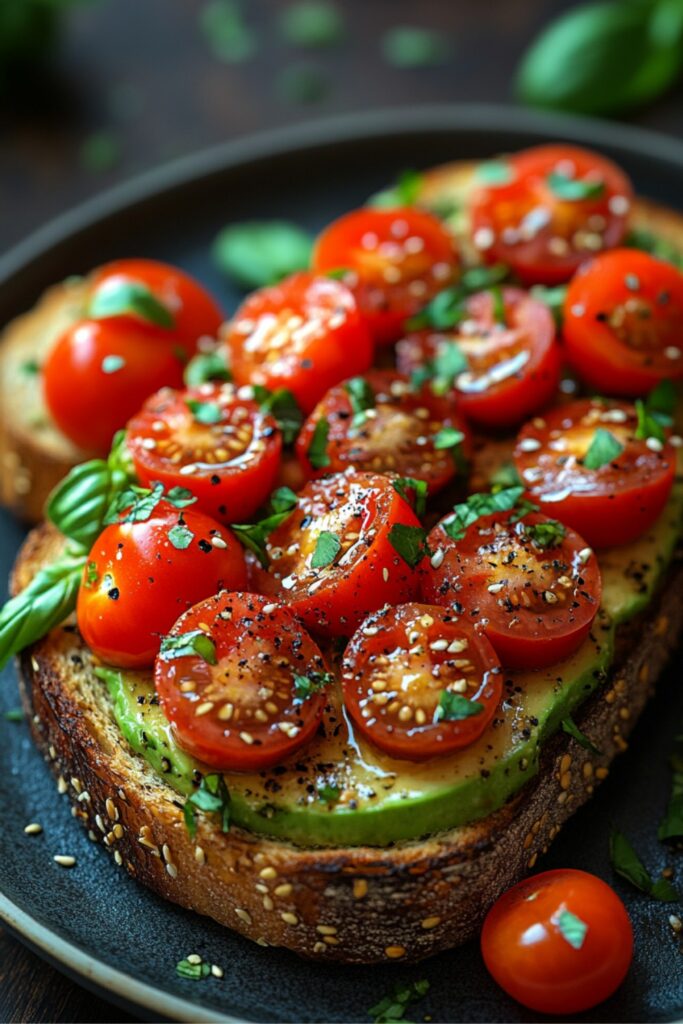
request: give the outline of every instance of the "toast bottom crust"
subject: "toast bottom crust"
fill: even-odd
[[[166,899],[210,917],[262,945],[283,946],[305,957],[363,964],[393,960],[415,961],[472,938],[493,900],[530,870],[558,833],[563,823],[588,799],[617,754],[627,748],[626,740],[675,646],[683,625],[683,569],[677,568],[646,617],[622,630],[614,671],[576,717],[579,725],[604,755],[597,757],[560,732],[541,751],[540,771],[512,801],[486,819],[422,841],[408,842],[387,848],[302,848],[235,829],[222,835],[210,820],[199,815],[196,839],[190,839],[183,822],[182,799],[131,752],[110,716],[106,695],[90,670],[90,657],[74,626],[64,626],[23,654],[20,660],[22,691],[35,742],[75,807],[75,814],[122,868]]]

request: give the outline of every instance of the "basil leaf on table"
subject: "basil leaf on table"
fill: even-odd
[[[251,221],[227,226],[218,234],[213,246],[214,261],[221,270],[241,287],[249,290],[276,283],[286,276],[309,267],[313,241],[309,233],[288,221]]]
[[[587,114],[612,114],[644,104],[663,92],[674,82],[682,68],[683,10],[678,0],[608,0],[574,7],[561,15],[543,31],[524,56],[517,73],[516,90],[519,98],[530,105]]]
[[[78,550],[68,551],[55,563],[40,570],[24,590],[7,602],[0,612],[0,669],[8,660],[26,647],[40,639],[65,620],[75,608],[78,591],[86,559],[85,554]]]

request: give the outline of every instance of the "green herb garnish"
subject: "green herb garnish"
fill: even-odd
[[[110,282],[105,281],[93,294],[88,304],[87,315],[92,318],[98,319],[124,315],[132,315],[155,326],[169,330],[175,328],[175,319],[169,308],[145,285],[138,281],[114,279]],[[106,357],[110,359],[121,357]],[[111,369],[104,372],[113,372]]]
[[[563,524],[555,520],[549,520],[534,524],[524,524],[524,534],[531,540],[535,547],[542,549],[557,547],[561,544],[566,535],[566,529]]]
[[[659,826],[658,837],[661,841],[683,839],[683,734],[676,737],[674,750],[670,759],[670,764],[672,771],[672,782],[670,795],[665,815]]]
[[[558,170],[554,170],[548,174],[546,179],[551,190],[558,198],[568,201],[579,201],[598,198],[605,193],[605,183],[601,180],[576,179]]]
[[[414,568],[421,562],[423,558],[431,553],[426,543],[427,531],[421,527],[395,523],[389,532],[388,539],[395,551],[410,568]]]
[[[327,452],[327,445],[330,426],[327,417],[321,417],[316,423],[307,452],[307,456],[310,463],[313,468],[318,469],[323,468],[329,465],[331,461]]]
[[[224,418],[224,411],[218,403],[207,401],[201,401],[194,399],[187,399],[185,403],[192,414],[196,422],[206,425],[214,425],[220,423]]]
[[[306,674],[294,674],[294,703],[298,704],[302,703],[334,682],[334,677],[330,672],[311,671]]]
[[[509,162],[502,160],[489,160],[481,163],[476,167],[475,176],[478,184],[487,185],[502,185],[510,183],[514,177],[514,172]]]
[[[433,445],[436,450],[445,450],[455,448],[463,443],[465,436],[461,431],[449,426],[447,426],[438,431],[433,438]]]
[[[373,389],[366,379],[360,376],[349,379],[343,386],[349,397],[353,413],[352,424],[354,428],[359,428],[365,423],[367,411],[375,408],[375,394]]]
[[[180,522],[168,531],[168,538],[172,545],[178,550],[184,550],[188,548],[195,535],[184,523]]]
[[[330,803],[335,803],[338,801],[341,794],[341,790],[337,785],[326,783],[317,787],[317,792],[318,798],[321,802]]]
[[[599,426],[595,432],[590,445],[582,461],[584,467],[590,470],[597,470],[617,459],[624,452],[624,447],[611,432]]]
[[[271,493],[270,502],[272,513],[259,521],[251,524],[231,524],[231,528],[241,543],[255,554],[263,567],[268,568],[268,557],[266,547],[268,537],[281,523],[285,521],[297,506],[298,499],[296,494],[288,487],[282,487]]]
[[[421,27],[397,25],[387,30],[382,37],[381,42],[382,55],[387,63],[394,67],[402,69],[412,69],[436,66],[447,62],[451,52],[450,44],[443,34]]]
[[[209,976],[211,972],[208,964],[203,962],[197,963],[190,963],[188,959],[183,959],[176,964],[176,972],[180,977],[192,980],[200,980]]]
[[[458,721],[481,714],[484,709],[484,704],[471,700],[460,694],[447,690],[442,690],[434,717],[435,723],[442,720],[449,721]]]
[[[7,721],[18,723],[23,722],[25,717],[23,709],[21,707],[17,707],[5,711],[3,714],[3,718]]]
[[[218,349],[204,353],[199,353],[192,358],[185,369],[184,376],[185,384],[189,387],[196,387],[206,383],[216,381],[229,382],[232,378],[224,357]]]
[[[118,355],[112,354],[104,357],[101,364],[102,372],[108,375],[115,373],[122,369],[126,364],[125,359]]]
[[[597,756],[602,756],[602,753],[578,727],[570,715],[563,719],[561,724],[562,730],[573,738],[580,746]]]
[[[561,935],[568,943],[571,947],[577,950],[581,949],[584,943],[588,928],[587,924],[568,910],[564,909],[560,913],[557,920],[557,924]]]
[[[404,1015],[407,1008],[425,996],[430,987],[430,983],[426,978],[407,984],[397,985],[391,995],[385,997],[368,1011],[373,1020],[373,1024],[390,1024],[397,1021],[405,1021]]]
[[[191,838],[195,837],[197,828],[196,817],[196,810],[201,811],[206,814],[220,814],[221,831],[225,833],[229,832],[231,815],[230,808],[230,795],[223,776],[219,774],[210,774],[203,778],[199,788],[187,798],[183,809],[186,828]]]
[[[404,500],[412,507],[419,518],[425,514],[428,491],[428,487],[426,481],[408,477],[402,477],[392,481],[394,488],[400,496]]]
[[[654,880],[626,837],[616,829],[611,832],[610,843],[610,857],[614,870],[638,889],[654,898],[663,902],[672,902],[679,899],[679,894],[669,880],[665,878]]]
[[[253,385],[254,397],[263,411],[273,416],[282,434],[282,438],[285,445],[290,445],[295,441],[303,422],[303,414],[292,392],[287,389],[281,388],[271,392],[263,386]]]
[[[464,536],[467,528],[483,516],[499,512],[511,511],[520,508],[520,500],[524,492],[524,486],[515,486],[488,493],[479,493],[472,495],[464,502],[455,506],[453,516],[443,521],[443,529],[453,540],[459,540]]]
[[[213,256],[216,266],[243,289],[253,289],[274,284],[297,271],[307,269],[310,262],[313,240],[310,234],[296,225],[286,221],[252,221],[228,226],[219,233],[213,245]]]
[[[459,283],[443,290],[418,314],[407,322],[407,330],[420,330],[426,328],[442,331],[456,327],[467,315],[465,300],[473,294],[492,288],[506,280],[509,275],[509,268],[503,264],[495,264],[491,266],[470,268],[463,273]]]
[[[338,535],[329,531],[322,531],[317,539],[316,546],[311,559],[311,566],[313,569],[326,567],[334,562],[341,550],[342,545]]]
[[[167,634],[161,641],[159,656],[164,662],[187,656],[198,656],[209,665],[217,665],[217,660],[215,644],[211,637],[200,629],[181,634]]]

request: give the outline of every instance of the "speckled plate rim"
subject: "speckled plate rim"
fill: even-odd
[[[99,995],[104,993],[120,1006],[134,1013],[140,1009],[150,1012],[150,1018],[157,1019],[159,1015],[172,1020],[199,1022],[222,1022],[226,1024],[246,1024],[244,1019],[212,1011],[198,1004],[164,992],[106,964],[60,937],[26,913],[0,893],[0,920],[39,955],[48,960],[79,983]]]
[[[349,114],[267,131],[230,141],[188,155],[137,176],[95,196],[47,223],[0,257],[0,290],[10,286],[14,276],[29,270],[31,263],[50,249],[105,218],[170,191],[255,160],[305,151],[312,148],[371,138],[442,132],[520,133],[541,142],[557,138],[599,148],[604,145],[645,154],[683,170],[683,142],[662,134],[626,125],[564,115],[543,114],[510,106],[472,103],[416,105]],[[245,1018],[219,1013],[163,991],[109,965],[62,938],[18,907],[0,891],[0,920],[23,942],[75,981],[133,1013],[141,1009],[148,1019],[246,1024]],[[683,1015],[675,1021],[683,1024]]]

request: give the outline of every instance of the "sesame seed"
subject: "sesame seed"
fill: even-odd
[[[680,358],[682,354],[682,350],[676,346],[667,346],[664,350],[664,354],[666,358],[672,360],[676,360]]]
[[[662,442],[658,439],[654,437],[648,437],[645,443],[648,448],[652,451],[656,452],[660,452],[663,450],[663,446]]]
[[[215,964],[211,964],[211,973],[213,977],[219,978],[223,978],[224,974],[224,970],[219,966]]]
[[[286,897],[291,895],[292,889],[292,885],[289,883],[285,883],[276,887],[274,891],[275,895],[279,897]]]
[[[206,701],[199,705],[195,710],[195,715],[199,717],[204,715],[211,711],[214,706],[214,702],[210,701]]]
[[[250,745],[254,744],[254,739],[252,735],[246,731],[244,732],[240,732],[239,737],[245,744]]]
[[[64,778],[61,775],[58,780],[57,787],[59,794],[65,794],[68,788],[67,784]]]
[[[283,912],[280,916],[285,923],[293,926],[298,925],[299,921],[297,915],[291,912]]]
[[[187,962],[193,965],[198,965],[202,963],[202,957],[197,954],[191,954],[187,956]]]
[[[277,877],[277,873],[275,869],[271,866],[267,866],[260,871],[259,874],[261,878],[270,880]]]
[[[485,227],[480,228],[474,233],[473,240],[475,247],[480,250],[487,250],[494,244],[495,236],[491,228]]]
[[[383,579],[385,583],[388,582],[389,578],[389,572],[388,568],[384,567],[382,571],[382,573]]]
[[[201,846],[196,846],[194,855],[196,862],[201,865],[205,865],[206,859],[205,852]]]
[[[82,792],[82,785],[79,779],[75,777],[71,777],[71,784],[78,795]]]
[[[421,921],[421,927],[426,930],[430,930],[437,926],[441,921],[441,917],[437,916],[429,916]]]
[[[42,826],[38,823],[31,823],[24,827],[24,833],[28,835],[36,835],[41,834],[43,830]]]
[[[366,879],[354,879],[353,886],[353,897],[360,900],[366,896],[368,889],[368,885]]]
[[[530,452],[535,451],[541,448],[541,443],[539,440],[532,438],[523,438],[519,446],[521,451],[526,452]]]
[[[622,195],[613,195],[608,201],[608,207],[611,212],[618,216],[626,215],[630,207],[630,203],[628,198]]]
[[[245,910],[241,908],[236,908],[235,912],[239,919],[243,921],[245,924],[250,925],[252,924],[252,919],[250,914]]]
[[[55,855],[53,858],[54,862],[63,867],[68,868],[75,867],[76,861],[75,857],[68,855]]]
[[[443,651],[447,650],[448,646],[448,641],[442,638],[432,642],[429,646],[431,650],[436,652]]]
[[[593,552],[591,548],[587,547],[580,550],[578,554],[578,557],[581,563],[584,564],[589,560]]]
[[[445,552],[442,548],[438,548],[433,554],[430,560],[430,562],[433,568],[438,569],[443,562],[445,556]]]
[[[120,839],[123,838],[124,830],[121,824],[118,823],[114,825],[113,832],[116,839]]]
[[[262,610],[264,614],[268,615],[273,613],[278,607],[276,603],[270,603],[263,606]]]
[[[397,946],[389,946],[385,948],[385,953],[388,958],[393,959],[397,959],[402,957],[406,954],[406,949],[402,946],[395,945]]]
[[[380,630],[378,626],[369,625],[364,627],[362,631],[364,635],[369,636],[374,636],[378,634]]]
[[[678,435],[671,435],[669,439],[669,443],[674,447],[678,448],[683,445],[683,438]]]
[[[505,586],[505,582],[499,582],[491,584],[487,587],[488,592],[495,594],[499,593],[503,590]]]
[[[121,854],[118,850],[115,850],[114,854],[114,858],[115,862],[118,866],[122,866],[123,860]]]
[[[115,804],[111,798],[107,798],[105,805],[107,814],[113,821],[117,821],[119,817],[119,814]]]
[[[228,546],[225,540],[217,535],[212,537],[211,542],[212,546],[218,549],[226,549]]]
[[[669,916],[669,923],[673,931],[679,933],[683,928],[683,922],[679,916],[673,914]]]

